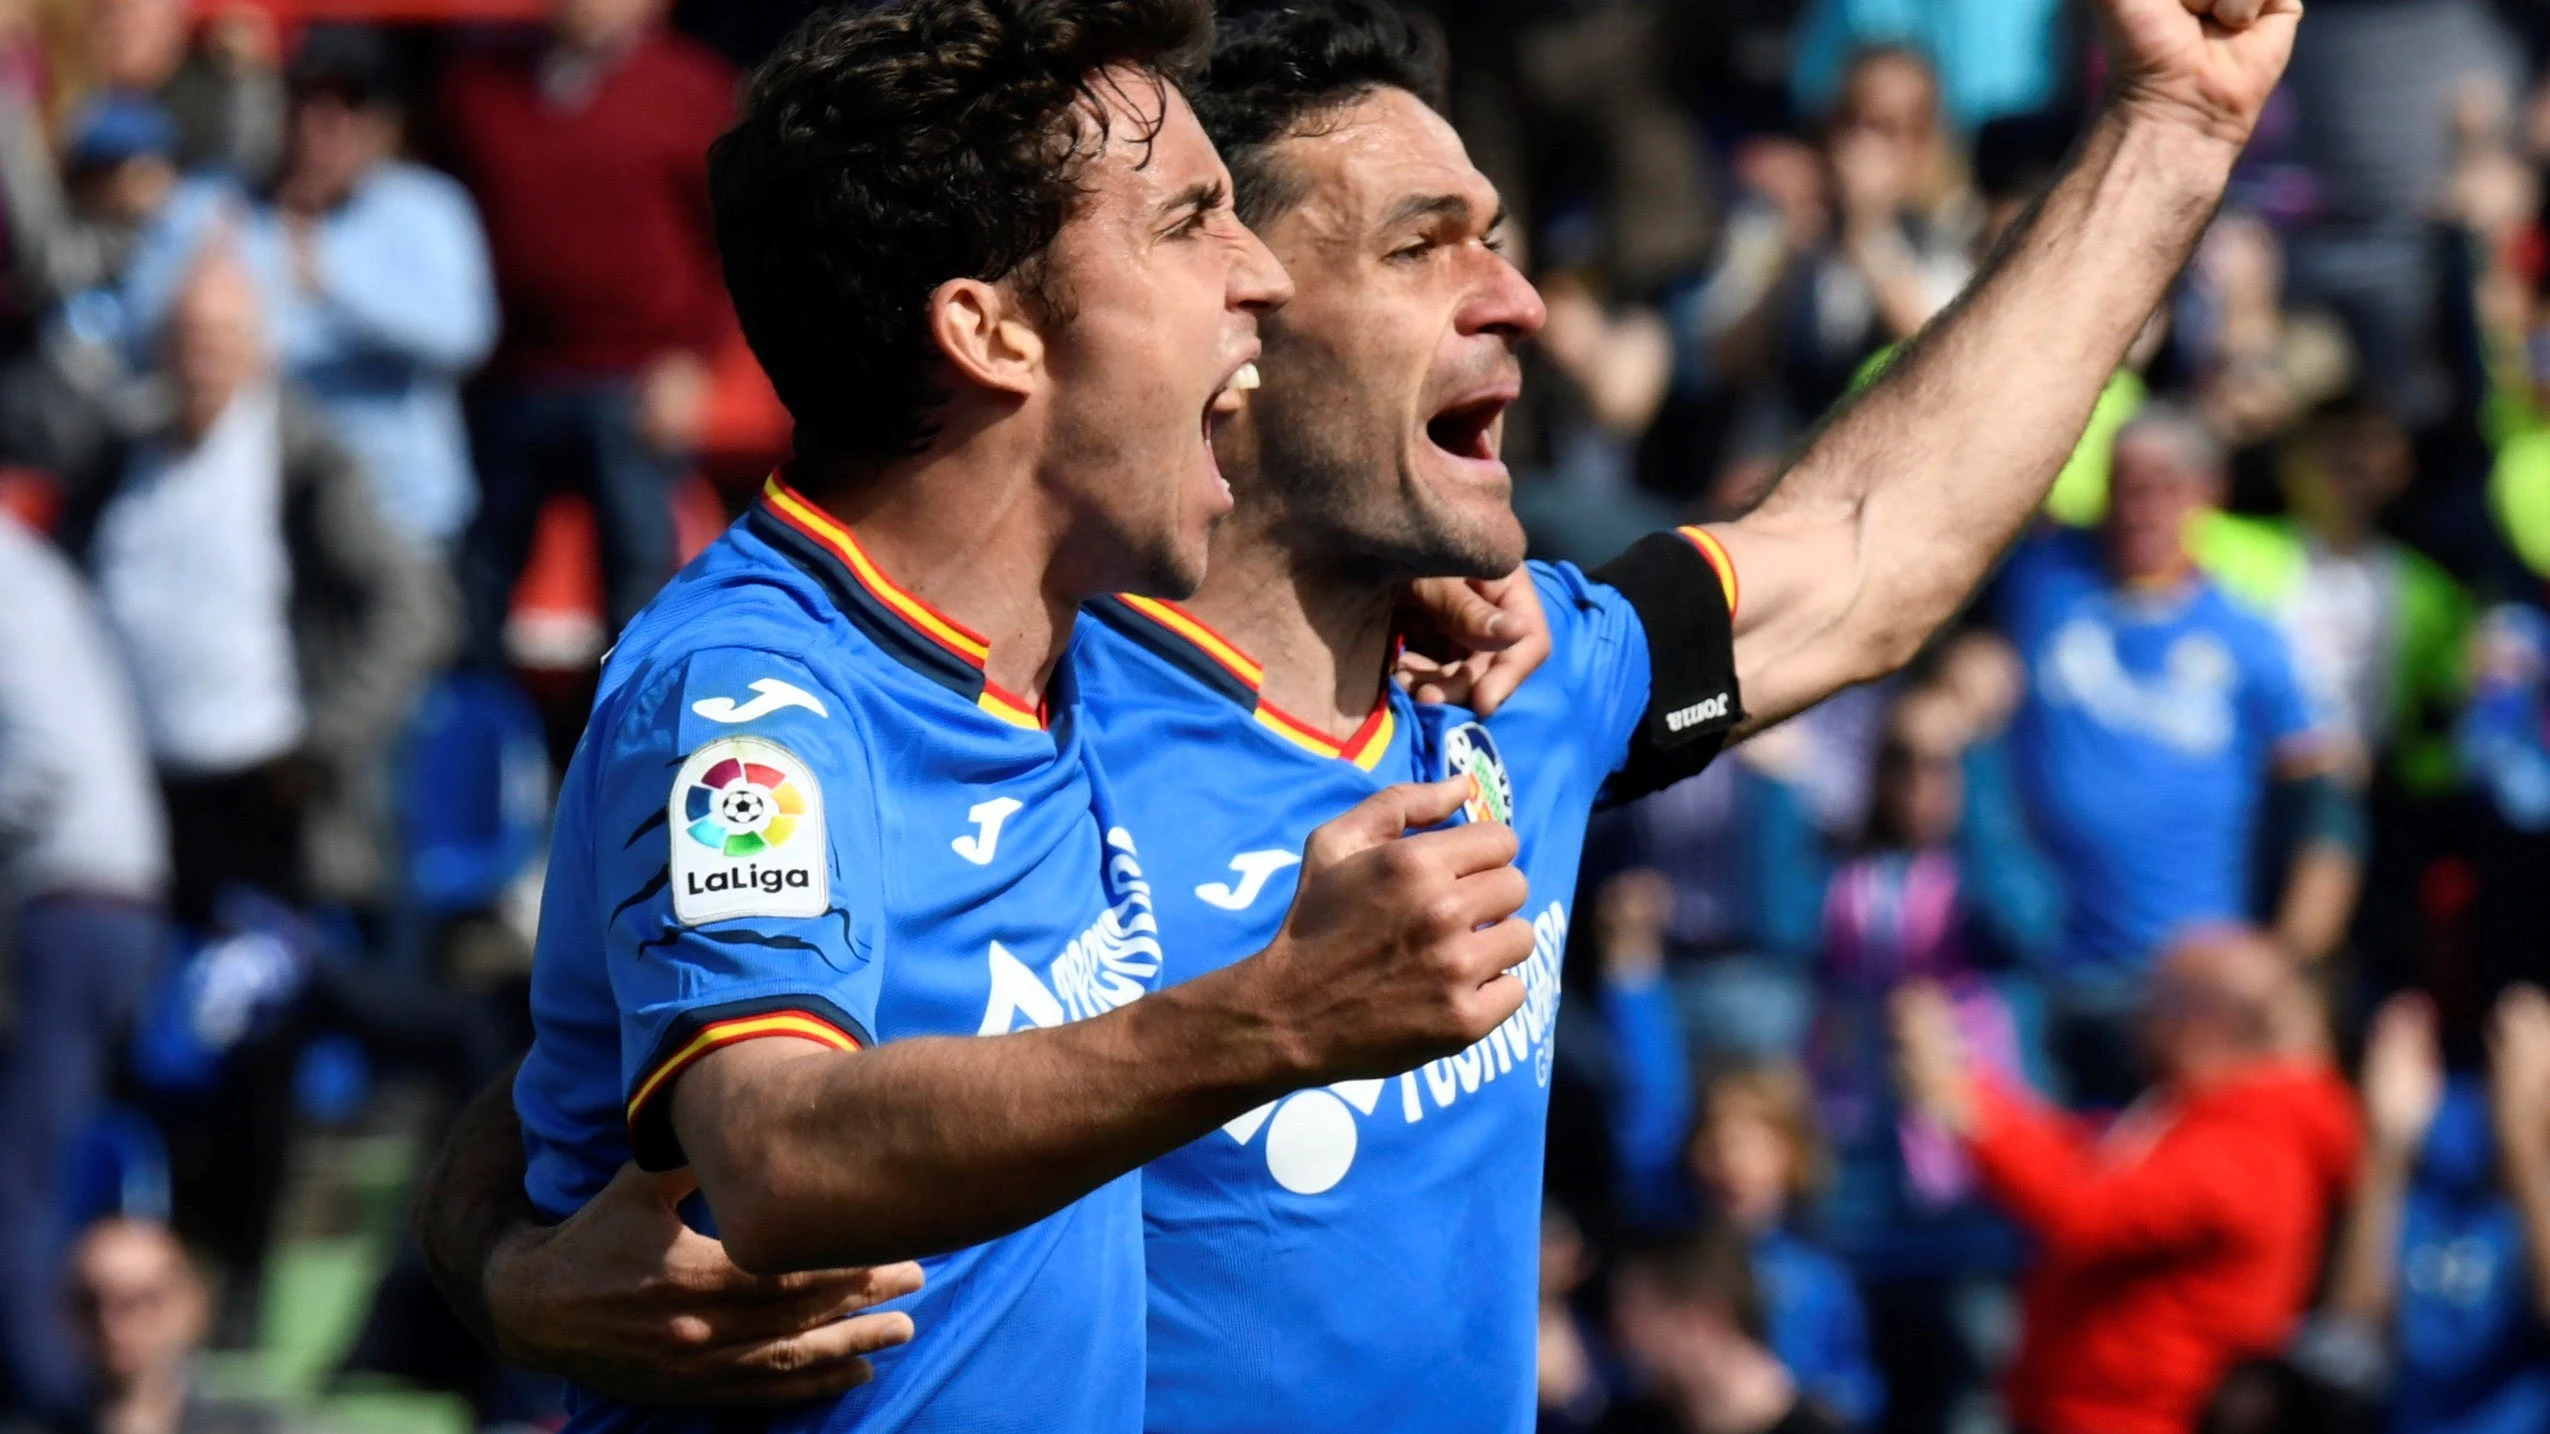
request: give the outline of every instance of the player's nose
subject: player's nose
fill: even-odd
[[[1293,297],[1294,285],[1289,273],[1254,231],[1241,227],[1229,282],[1228,302],[1231,307],[1262,315],[1280,308]]]
[[[1535,286],[1502,254],[1491,254],[1479,287],[1462,311],[1462,332],[1495,335],[1517,344],[1540,331],[1547,318],[1546,307]]]

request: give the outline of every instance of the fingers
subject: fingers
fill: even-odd
[[[1530,958],[1534,952],[1536,936],[1531,923],[1513,915],[1508,915],[1471,933],[1465,944],[1466,954],[1475,958],[1475,969],[1503,976]],[[1484,979],[1482,989],[1494,984],[1493,979]]]
[[[1492,716],[1551,653],[1549,634],[1542,630],[1527,636],[1506,651],[1496,654],[1484,664],[1471,683],[1469,706],[1483,717]]]
[[[1397,840],[1412,829],[1431,827],[1449,819],[1476,792],[1472,779],[1464,775],[1432,783],[1395,785],[1376,793],[1314,831],[1305,847],[1305,864],[1314,868],[1331,865],[1363,851]]]
[[[2263,14],[2280,7],[2280,0],[2183,0],[2186,9],[2197,16],[2209,18],[2226,29],[2239,30],[2247,28]]]
[[[755,1287],[748,1292],[772,1301],[826,1305],[845,1315],[922,1289],[924,1275],[920,1265],[914,1261],[884,1266],[799,1272],[776,1276],[744,1276]]]
[[[1510,866],[1519,852],[1519,840],[1511,827],[1496,822],[1473,822],[1446,829],[1419,833],[1404,838],[1395,858],[1412,863],[1429,863],[1457,878]]]
[[[734,1291],[713,1305],[702,1303],[687,1312],[701,1323],[701,1343],[710,1346],[757,1344],[839,1322],[886,1301],[915,1292],[923,1285],[919,1265],[908,1263],[875,1269],[822,1272],[815,1282],[781,1290],[782,1279],[759,1280],[761,1288]]]
[[[1471,582],[1458,579],[1425,579],[1411,585],[1411,597],[1432,617],[1445,638],[1458,647],[1471,652],[1501,650],[1522,636],[1522,626]]]
[[[824,1323],[820,1326],[754,1344],[699,1369],[690,1383],[699,1388],[702,1402],[764,1406],[791,1403],[837,1395],[874,1377],[866,1356],[910,1342],[915,1330],[910,1316],[900,1311]]]
[[[1529,897],[1529,880],[1519,868],[1503,864],[1460,878],[1453,886],[1443,926],[1452,931],[1473,931],[1504,921],[1519,912]],[[1502,970],[1501,965],[1487,969]]]
[[[1397,658],[1394,677],[1416,702],[1430,704],[1457,703],[1466,692],[1467,680],[1461,665],[1441,663],[1410,648],[1403,648]]]

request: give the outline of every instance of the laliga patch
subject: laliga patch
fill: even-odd
[[[819,787],[805,763],[779,744],[754,736],[713,740],[692,753],[676,776],[667,811],[671,850],[669,872],[675,917],[685,926],[749,916],[805,918],[822,915],[829,907],[826,834]]]
[[[1444,736],[1444,776],[1470,775],[1477,791],[1463,804],[1463,814],[1468,821],[1512,824],[1514,807],[1514,791],[1508,770],[1495,743],[1483,726],[1472,721],[1450,729]]]

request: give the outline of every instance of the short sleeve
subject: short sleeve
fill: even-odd
[[[1652,534],[1591,574],[1584,586],[1604,595],[1594,606],[1613,609],[1630,632],[1612,644],[1616,652],[1636,654],[1633,670],[1606,684],[1613,705],[1607,716],[1619,759],[1604,795],[1608,802],[1624,802],[1667,788],[1706,769],[1744,718],[1735,665],[1732,628],[1740,597],[1735,569],[1724,549],[1700,527]]]
[[[722,648],[693,653],[642,680],[609,723],[610,752],[598,774],[595,864],[611,988],[619,1011],[622,1071],[633,1153],[645,1169],[669,1169],[684,1163],[669,1120],[671,1086],[685,1070],[718,1047],[781,1035],[855,1051],[871,1043],[878,984],[875,917],[880,907],[873,777],[853,712],[800,661],[756,649]]]

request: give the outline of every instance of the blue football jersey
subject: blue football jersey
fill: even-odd
[[[1147,852],[1169,982],[1189,978],[1265,948],[1288,910],[1309,832],[1384,786],[1468,771],[1481,782],[1469,815],[1511,821],[1519,834],[1536,947],[1520,971],[1528,996],[1518,1013],[1470,1050],[1397,1076],[1300,1091],[1248,1113],[1143,1171],[1151,1304],[1148,1428],[1162,1434],[1329,1429],[1521,1434],[1533,1426],[1542,1157],[1561,966],[1587,819],[1606,792],[1698,771],[1736,720],[1728,628],[1732,591],[1702,557],[1706,536],[1649,539],[1616,587],[1563,565],[1533,568],[1553,629],[1554,655],[1488,723],[1461,709],[1415,705],[1393,687],[1355,738],[1335,744],[1259,699],[1257,664],[1178,607],[1137,598],[1094,604],[1076,653],[1099,759],[1142,830],[1176,834]],[[1645,739],[1649,716],[1684,716],[1663,745]],[[1651,661],[1650,630],[1673,657]]]
[[[1069,661],[1055,682],[1049,722],[985,682],[983,640],[893,586],[844,529],[774,479],[762,502],[684,571],[630,626],[612,655],[560,800],[532,984],[537,1041],[516,1085],[535,1203],[560,1218],[590,1198],[626,1159],[660,1170],[684,1163],[667,1112],[669,1082],[712,1049],[762,1035],[789,1035],[851,1050],[912,1036],[989,1035],[1092,1016],[1135,1000],[1156,984],[1161,958],[1141,860],[1087,754]],[[1142,1419],[1144,1289],[1138,1176],[1128,1175],[1011,1236],[925,1261],[927,1286],[907,1301],[917,1340],[873,1357],[877,1378],[846,1396],[770,1416],[775,1430],[1135,1431]],[[635,1408],[579,1393],[573,1427],[708,1431],[723,1424],[704,1411]]]

